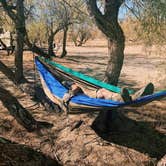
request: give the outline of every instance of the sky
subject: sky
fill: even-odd
[[[119,11],[119,19],[122,20],[125,18],[127,13],[127,9],[125,7],[121,7]]]

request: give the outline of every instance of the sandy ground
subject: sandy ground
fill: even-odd
[[[117,112],[121,112],[120,117],[115,120],[111,127],[111,132],[106,134],[97,132],[93,126],[96,115],[94,114],[78,115],[70,115],[67,117],[62,114],[57,114],[56,111],[46,110],[40,105],[32,100],[32,97],[13,86],[13,84],[0,72],[0,84],[12,92],[24,106],[26,108],[30,111],[37,120],[47,121],[54,124],[53,129],[44,129],[37,132],[29,133],[19,125],[17,123],[9,114],[0,102],[0,136],[4,137],[20,144],[23,144],[43,153],[48,156],[59,161],[64,165],[113,165],[117,166],[124,165],[156,165],[157,161],[161,159],[166,153],[166,104],[165,100],[157,101],[138,108],[126,108],[117,110]],[[119,83],[120,86],[125,86],[136,89],[140,88],[149,82],[153,82],[157,90],[166,88],[165,79],[166,81],[166,72],[164,68],[166,63],[166,56],[155,56],[156,52],[152,52],[151,55],[147,55],[142,46],[127,46],[125,50],[125,59]],[[74,47],[70,44],[68,44],[68,56],[64,59],[56,58],[56,61],[62,64],[102,80],[108,59],[107,54],[106,42],[102,41],[90,41],[86,46],[80,47]],[[33,81],[34,76],[33,63],[33,57],[30,52],[26,52],[24,58],[25,75],[29,80]],[[13,68],[13,56],[5,57],[1,51],[0,56],[1,60]],[[71,127],[79,120],[83,120],[82,125],[77,129],[71,131]]]

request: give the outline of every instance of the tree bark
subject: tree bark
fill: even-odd
[[[16,5],[16,17],[17,19],[15,20],[16,34],[16,41],[15,58],[15,78],[18,84],[19,83],[20,83],[26,79],[24,79],[23,68],[23,54],[24,40],[25,32],[23,27],[25,27],[25,23],[24,8],[23,0],[17,0]]]
[[[35,45],[36,44],[31,43],[28,37],[27,31],[24,39],[24,43],[28,46],[30,50],[40,56],[42,56],[46,58],[49,58],[49,55],[40,48]],[[25,30],[26,32],[26,29]]]
[[[109,83],[113,85],[117,85],[118,84],[118,80],[120,75],[123,64],[124,56],[124,43],[123,43],[116,41],[111,41],[110,37],[108,40],[108,52],[109,58],[106,71],[105,73],[105,77],[104,81]]]
[[[23,68],[23,55],[24,39],[24,34],[19,31],[21,30],[17,29],[16,30],[16,42],[15,57],[15,78],[17,82],[17,83],[21,83],[24,79]]]
[[[113,85],[117,85],[121,70],[123,65],[124,53],[125,38],[122,30],[118,22],[118,15],[119,9],[122,4],[125,0],[105,0],[104,10],[104,14],[100,11],[97,5],[97,0],[88,0],[87,2],[88,8],[90,12],[90,15],[93,16],[96,23],[98,27],[108,39],[108,57],[109,55],[107,67],[106,69],[104,81],[109,83]],[[98,124],[97,124],[99,129],[104,130],[102,131],[109,129],[109,126],[111,126],[111,121],[112,113],[108,111],[104,111],[99,114],[99,118],[100,120]]]
[[[54,37],[55,36],[54,33],[51,33],[51,34],[48,39],[48,53],[50,57],[53,56],[55,56],[55,54],[53,50],[54,48],[53,49]]]
[[[17,30],[18,30],[17,35],[21,37],[21,33],[23,38],[22,40],[21,38],[21,42],[24,38],[24,42],[30,49],[30,50],[41,56],[47,57],[47,58],[49,57],[47,53],[46,53],[40,48],[35,45],[29,41],[28,35],[26,30],[25,23],[24,6],[24,1],[22,0],[17,0],[16,7],[16,12],[13,11],[10,7],[5,0],[1,0],[1,3],[3,8],[7,14],[13,21]],[[20,66],[21,68],[23,67],[21,66]],[[20,75],[19,73],[18,75]]]
[[[68,26],[67,25],[64,29],[63,40],[63,44],[62,53],[60,57],[62,58],[66,56],[67,52],[66,49],[67,35],[68,30]]]
[[[52,125],[46,122],[40,122],[36,121],[30,113],[20,104],[14,96],[12,96],[10,92],[1,87],[0,88],[0,99],[5,107],[7,108],[11,115],[15,118],[18,123],[24,127],[30,132],[31,132],[40,128],[45,127],[52,127]]]
[[[90,13],[93,16],[98,27],[106,36],[108,40],[108,54],[109,58],[107,67],[105,75],[105,81],[111,84],[116,85],[117,85],[120,74],[122,68],[124,56],[124,48],[125,38],[122,30],[118,22],[118,15],[119,9],[121,5],[123,2],[123,0],[105,0],[104,13],[103,15],[99,9],[98,9],[96,0],[88,0],[87,3]]]

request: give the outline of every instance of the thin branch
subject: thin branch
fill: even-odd
[[[10,5],[7,4],[6,0],[0,0],[0,4],[1,3],[3,8],[5,11],[13,21],[16,20],[17,16],[16,15],[12,10]]]
[[[131,11],[132,15],[133,14],[139,21],[140,19],[137,15],[133,9],[134,8],[130,8],[125,2],[124,6],[130,11]]]
[[[80,13],[86,16],[90,16],[88,14],[81,10],[76,6],[72,5],[70,5],[70,3],[65,0],[61,0],[68,5],[70,7],[76,9],[76,10],[80,15]],[[61,3],[63,2],[58,1]]]

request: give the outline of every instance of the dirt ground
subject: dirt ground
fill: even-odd
[[[156,165],[159,160],[166,154],[166,100],[156,101],[138,108],[123,108],[116,110],[119,116],[113,122],[109,133],[99,133],[94,127],[97,122],[96,113],[92,114],[72,115],[66,116],[58,113],[54,110],[45,110],[44,107],[32,100],[32,97],[28,94],[15,87],[1,72],[0,75],[0,85],[9,90],[13,95],[17,97],[21,104],[31,112],[36,119],[49,122],[55,126],[50,129],[45,129],[35,132],[29,133],[16,122],[12,116],[11,117],[6,109],[0,102],[0,136],[20,144],[25,145],[50,157],[58,161],[63,165],[87,165],[98,166],[109,165],[117,166],[130,165],[134,166],[141,165]],[[126,86],[137,90],[149,82],[153,82],[156,90],[166,89],[165,80],[166,82],[166,56],[163,54],[157,55],[157,51],[149,48],[144,49],[143,46],[126,46],[124,64],[119,82],[119,86]],[[102,80],[108,59],[107,52],[106,42],[97,40],[88,42],[84,47],[75,47],[69,43],[67,49],[69,53],[65,59],[55,58],[56,62],[60,63],[66,66],[94,77]],[[32,82],[31,86],[33,87],[34,83],[34,72],[33,57],[31,52],[25,52],[24,59],[25,77]],[[4,52],[0,52],[0,59],[13,69],[13,56],[4,56]],[[71,130],[72,126],[76,124],[79,120],[83,121],[82,125],[78,128],[72,131]],[[21,165],[28,165],[28,161],[24,161]],[[56,53],[60,55],[60,50]]]

